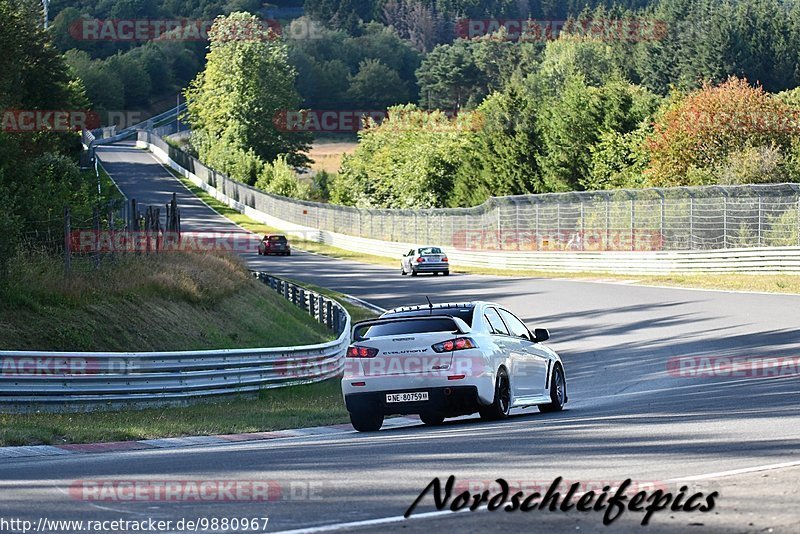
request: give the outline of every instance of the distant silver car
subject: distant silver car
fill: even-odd
[[[442,249],[438,247],[429,246],[412,249],[404,255],[401,261],[401,274],[404,276],[408,274],[416,276],[420,273],[431,273],[435,274],[442,273],[446,276],[450,274],[449,259]]]

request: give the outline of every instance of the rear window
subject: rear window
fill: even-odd
[[[284,242],[287,240],[285,236],[269,236],[268,240],[274,242]]]
[[[474,307],[464,307],[460,308],[454,307],[452,308],[434,308],[432,315],[446,315],[458,318],[465,322],[468,326],[472,326]],[[431,315],[431,311],[426,308],[424,309],[410,311],[398,312],[383,316],[384,317],[407,317]]]
[[[395,323],[381,324],[370,327],[365,331],[359,329],[356,333],[357,337],[376,337],[401,335],[434,332],[451,332],[457,329],[456,325],[452,320],[442,318],[426,320],[424,319],[408,321],[399,321]]]
[[[420,255],[422,255],[443,254],[442,250],[440,248],[436,247],[429,247],[425,248],[419,249]]]

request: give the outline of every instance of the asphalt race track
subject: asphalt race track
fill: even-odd
[[[485,511],[422,515],[436,510],[429,494],[409,521],[400,517],[433,477],[456,476],[457,484],[480,484],[500,477],[536,491],[545,489],[558,476],[587,486],[617,485],[629,477],[642,488],[666,488],[676,493],[684,483],[693,491],[719,491],[716,508],[708,513],[656,512],[644,532],[800,532],[800,380],[799,376],[679,377],[668,372],[669,359],[684,356],[800,357],[800,296],[699,291],[577,281],[461,275],[402,277],[397,269],[340,261],[297,251],[290,257],[259,257],[253,252],[245,256],[251,267],[336,289],[384,308],[432,301],[494,300],[515,310],[532,327],[549,327],[553,339],[548,343],[564,358],[571,398],[564,413],[542,414],[535,409],[520,411],[505,422],[485,423],[466,417],[437,428],[415,426],[365,434],[351,432],[229,445],[7,461],[0,468],[0,516],[56,519],[153,519],[269,517],[268,531],[299,530],[322,532],[338,530],[399,531],[627,531],[639,524],[644,514],[628,511],[609,528],[602,525],[603,512]],[[76,480],[270,480],[283,489],[273,501],[218,500],[213,502],[134,501],[94,502],[71,498],[68,487]],[[104,165],[126,194],[142,204],[163,205],[177,191],[184,231],[241,231],[214,213],[167,173],[149,153],[125,145],[97,150]]]

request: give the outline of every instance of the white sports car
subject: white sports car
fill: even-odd
[[[354,428],[360,431],[379,431],[387,414],[418,414],[427,425],[439,425],[447,418],[479,412],[484,420],[506,419],[511,408],[534,406],[545,412],[562,410],[568,399],[564,367],[559,355],[541,343],[549,338],[547,329],[536,329],[532,334],[521,320],[502,306],[484,301],[464,304],[442,304],[397,308],[385,313],[378,319],[357,323],[353,329],[353,343],[348,349],[342,387],[345,402]]]

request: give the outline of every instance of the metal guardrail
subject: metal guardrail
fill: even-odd
[[[116,126],[99,128],[95,130],[82,132],[82,141],[85,146],[90,149],[98,145],[110,144],[124,140],[136,134],[141,130],[152,130],[163,123],[172,121],[186,111],[186,103],[182,103],[177,106],[139,123],[125,128],[117,133]]]
[[[321,381],[338,375],[343,367],[343,357],[350,340],[350,316],[340,304],[330,298],[265,273],[253,273],[257,278],[339,335],[336,340],[321,344],[291,347],[131,353],[85,352],[0,351],[0,410],[23,411],[38,409],[65,411],[81,410],[109,403],[115,405],[148,405],[195,399],[216,395],[250,393],[260,390]]]

